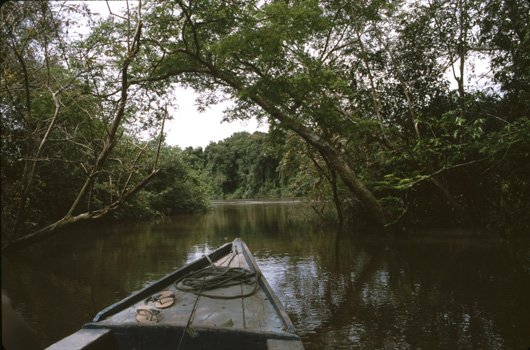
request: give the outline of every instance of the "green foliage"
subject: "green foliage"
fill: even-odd
[[[190,74],[174,74],[173,81],[183,82],[213,97],[220,90],[235,101],[235,107],[227,114],[228,119],[245,119],[252,115],[269,121],[272,133],[296,133],[304,145],[285,139],[280,169],[286,173],[296,170],[290,184],[315,198],[325,197],[354,221],[362,209],[384,221],[377,205],[384,205],[388,216],[404,225],[447,225],[501,226],[506,220],[506,212],[528,206],[505,181],[527,188],[517,179],[526,177],[526,166],[516,166],[515,158],[525,159],[527,144],[521,141],[529,111],[528,30],[528,4],[523,1],[455,1],[405,2],[385,1],[336,3],[332,1],[250,2],[244,5],[214,0],[183,6],[162,4],[182,23],[172,33],[164,32],[158,41],[162,45],[168,40],[175,54],[167,59],[160,57],[160,76],[167,74],[169,66],[195,67]],[[245,196],[256,194],[254,187],[241,187],[246,176],[252,176],[251,166],[240,162],[246,157],[229,143],[210,145],[202,164],[210,180],[212,196],[223,198],[230,195]],[[506,167],[510,170],[502,180],[492,174]],[[153,28],[164,23],[150,17]],[[497,215],[479,215],[495,211]],[[487,67],[480,72],[476,71],[482,65]]]
[[[149,206],[161,216],[167,216],[185,213],[191,213],[204,212],[209,206],[206,194],[206,187],[195,174],[186,164],[182,158],[183,154],[181,150],[177,150],[173,149],[172,152],[176,153],[173,158],[150,185],[147,190],[151,195]]]
[[[269,143],[268,135],[260,132],[250,134],[246,132],[239,132],[226,139],[216,143],[212,142],[203,151],[200,147],[196,149],[188,148],[183,153],[183,160],[187,166],[195,170],[207,185],[209,197],[215,199],[236,198],[263,198],[270,197],[275,198],[289,195],[289,177],[282,177],[278,169],[280,158]]]
[[[304,0],[270,2],[209,0],[189,3],[158,1],[148,4],[142,17],[144,32],[137,56],[130,62],[129,99],[120,128],[121,141],[114,145],[108,162],[94,175],[91,193],[81,208],[97,208],[109,203],[127,188],[128,178],[138,181],[150,172],[156,152],[155,142],[143,147],[140,135],[157,135],[163,116],[163,106],[172,102],[171,87],[176,83],[201,91],[202,108],[225,97],[235,102],[225,119],[244,119],[255,116],[270,123],[271,136],[241,133],[202,149],[174,150],[164,147],[162,158],[167,159],[156,183],[126,206],[121,215],[171,215],[187,208],[194,211],[204,207],[204,192],[213,198],[243,198],[302,194],[323,204],[333,202],[339,219],[349,217],[352,222],[367,213],[382,223],[397,221],[406,226],[466,225],[490,228],[528,224],[528,178],[530,94],[528,3],[522,0],[480,1],[373,1],[369,3]],[[62,112],[41,155],[34,178],[35,191],[27,195],[28,223],[45,221],[43,208],[50,199],[51,217],[63,211],[61,198],[72,200],[103,146],[119,101],[115,94],[120,88],[120,67],[126,62],[130,35],[129,22],[113,19],[98,21],[87,38],[61,47],[61,36],[50,30],[53,22],[45,3],[37,10],[25,5],[8,5],[15,10],[3,30],[2,52],[6,58],[2,62],[2,184],[3,218],[13,223],[17,205],[24,197],[24,176],[55,110],[52,92],[65,85],[59,97],[69,113]],[[65,173],[69,175],[63,186],[56,178]],[[39,54],[50,52],[45,61]],[[51,196],[41,195],[50,189]]]
[[[165,115],[161,106],[171,103],[157,86],[147,85],[118,95],[125,73],[132,79],[142,72],[141,63],[134,62],[130,70],[124,71],[124,62],[132,57],[129,21],[94,20],[85,6],[67,3],[61,4],[45,2],[37,4],[11,2],[1,7],[0,70],[0,105],[2,112],[1,124],[2,240],[8,241],[63,219],[83,213],[92,213],[122,205],[110,218],[120,219],[143,218],[187,212],[195,212],[207,209],[206,197],[200,183],[179,161],[180,150],[163,145],[159,154],[157,142],[161,123]],[[153,190],[141,191],[123,204],[124,194],[134,189],[152,174],[155,165],[161,177],[153,183]],[[73,39],[67,35],[80,17],[92,25],[92,31],[84,38]],[[123,100],[125,104],[124,114],[117,114]],[[152,135],[153,141],[145,142],[146,135]]]

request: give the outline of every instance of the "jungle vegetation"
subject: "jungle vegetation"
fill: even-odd
[[[183,159],[198,175],[207,186],[209,198],[214,199],[278,198],[289,196],[290,192],[285,177],[282,178],[279,169],[281,157],[275,153],[269,142],[269,138],[267,134],[259,132],[252,134],[245,132],[239,132],[220,142],[211,142],[203,151],[201,147],[194,149],[190,147],[184,150]]]
[[[335,208],[335,219],[353,224],[361,218],[379,227],[456,226],[498,229],[529,226],[530,190],[530,4],[525,0],[333,1],[321,0],[263,1],[243,0],[161,1],[127,2],[124,10],[104,18],[92,15],[88,6],[69,2],[7,2],[1,6],[0,71],[2,186],[2,242],[12,251],[39,241],[69,225],[106,216],[119,217],[174,214],[185,210],[205,210],[208,195],[218,198],[293,194],[310,195],[324,206]],[[177,103],[173,87],[191,87],[202,95],[198,103],[203,107],[228,99],[233,106],[225,115],[226,120],[244,120],[253,116],[271,125],[269,135],[238,135],[200,150],[180,150],[164,143],[164,126],[169,106]],[[79,23],[90,30],[79,32]],[[326,218],[323,208],[316,211]]]

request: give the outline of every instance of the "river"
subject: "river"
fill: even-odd
[[[18,310],[36,332],[45,347],[76,331],[101,310],[226,242],[240,236],[249,246],[269,283],[285,306],[308,350],[315,349],[524,349],[530,348],[530,242],[526,239],[505,240],[463,235],[459,232],[443,231],[405,238],[392,238],[372,232],[339,232],[331,225],[319,225],[305,206],[291,201],[214,201],[214,210],[210,213],[175,217],[149,222],[88,228],[80,227],[52,238],[27,250],[22,257],[2,257],[2,288],[11,296]]]

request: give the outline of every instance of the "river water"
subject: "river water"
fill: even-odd
[[[318,225],[304,205],[288,201],[216,201],[212,213],[174,217],[147,223],[125,224],[95,228],[78,228],[57,236],[26,251],[24,257],[2,258],[2,288],[11,296],[18,310],[34,329],[45,347],[76,331],[103,309],[220,245],[239,236],[247,243],[269,283],[285,306],[308,350],[317,349],[528,349],[530,345],[530,241],[522,239],[505,240],[462,236],[460,232],[441,231],[407,238],[392,238],[372,232],[338,232],[334,226]]]

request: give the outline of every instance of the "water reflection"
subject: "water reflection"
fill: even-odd
[[[339,245],[339,250],[321,251],[314,255],[314,261],[287,262],[284,270],[282,282],[273,287],[283,296],[293,297],[294,301],[286,302],[300,329],[309,348],[316,349],[360,348],[367,349],[432,349],[474,349],[527,348],[530,343],[530,324],[527,314],[530,309],[530,280],[523,267],[513,259],[510,245],[495,241],[454,241],[404,240],[396,241],[363,239],[358,237]],[[314,240],[310,247],[318,246]]]
[[[239,236],[247,242],[269,283],[285,305],[308,349],[497,349],[502,348],[525,349],[530,346],[530,318],[526,317],[530,309],[530,245],[528,241],[505,242],[482,239],[392,239],[359,233],[338,235],[335,228],[315,225],[310,220],[311,213],[295,202],[217,202],[212,213],[189,216],[180,216],[156,222],[77,230],[57,237],[28,251],[25,258],[2,260],[2,286],[12,297],[23,315],[38,332],[45,346],[79,329],[83,323],[91,320],[97,312],[188,262]]]

